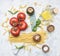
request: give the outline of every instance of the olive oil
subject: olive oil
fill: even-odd
[[[52,18],[52,14],[50,10],[46,10],[42,12],[41,15],[44,20],[51,20]]]

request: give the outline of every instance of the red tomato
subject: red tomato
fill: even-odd
[[[16,17],[12,17],[10,20],[10,24],[13,26],[17,26],[18,24],[18,19]]]
[[[19,21],[24,20],[25,20],[26,16],[23,12],[19,12],[21,13],[18,13],[17,17]]]
[[[19,21],[19,26],[17,26],[21,29],[19,30],[25,30],[27,27],[28,26],[26,22],[25,21],[21,21],[20,23]]]
[[[13,36],[17,37],[19,35],[20,31],[21,30],[17,27],[13,27],[13,29],[12,27],[10,31]]]

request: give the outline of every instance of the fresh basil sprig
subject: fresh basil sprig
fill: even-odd
[[[41,24],[41,20],[39,18],[36,22],[36,24],[32,30],[32,31],[36,32],[37,31],[37,27]]]
[[[35,32],[36,32],[37,28],[37,26],[33,26],[35,27],[31,30]]]
[[[19,11],[15,11],[13,14],[13,12],[9,10],[7,11],[13,15],[17,13]]]
[[[41,24],[41,20],[39,18],[36,22],[36,26],[39,26]]]

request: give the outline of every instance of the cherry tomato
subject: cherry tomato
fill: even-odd
[[[17,26],[18,24],[18,19],[16,17],[12,17],[10,20],[10,24],[13,26]]]
[[[17,17],[19,21],[24,20],[25,20],[26,16],[23,12],[19,12],[21,13],[18,13]]]
[[[13,29],[12,27],[10,31],[12,35],[16,37],[19,36],[20,30],[18,27],[13,27]]]
[[[20,23],[19,21],[19,26],[17,26],[21,29],[19,30],[25,30],[27,27],[28,26],[26,22],[25,21],[21,21]]]

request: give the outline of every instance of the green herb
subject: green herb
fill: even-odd
[[[16,45],[16,49],[21,49],[25,47],[23,46],[17,47]]]
[[[36,32],[37,28],[35,25],[33,29],[31,30],[35,32]]]
[[[36,32],[37,31],[37,27],[41,24],[41,20],[39,18],[36,22],[36,24],[33,28],[32,31]]]
[[[39,18],[36,22],[36,26],[39,26],[41,24],[41,20]]]
[[[15,14],[19,11],[15,11],[14,14]]]
[[[17,13],[19,11],[15,11],[14,14],[12,11],[8,10],[9,13],[13,14],[13,15]]]

